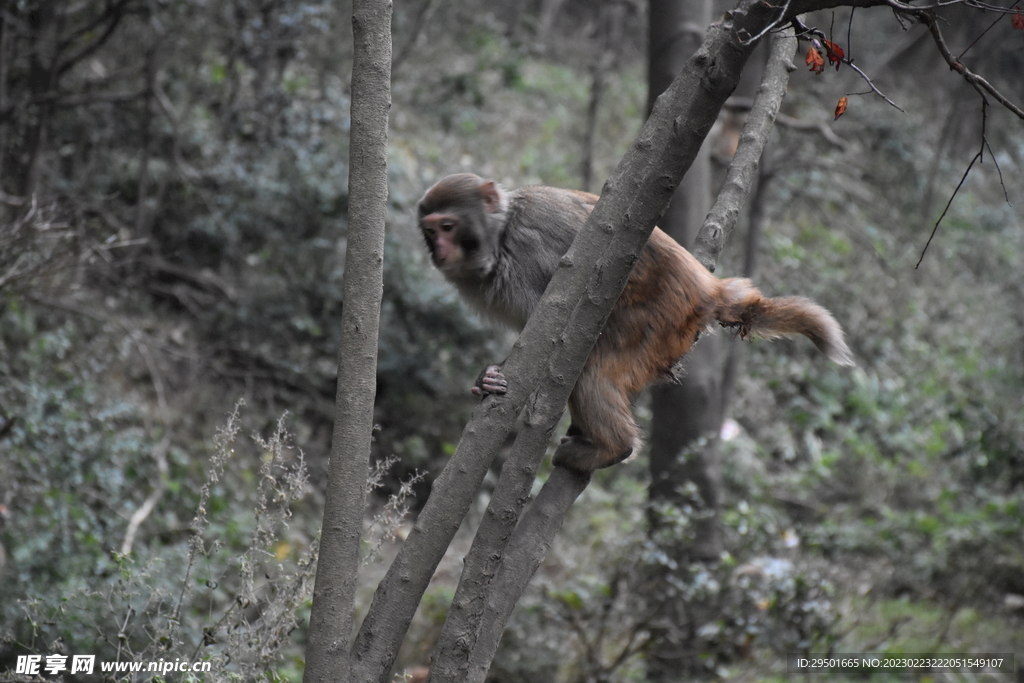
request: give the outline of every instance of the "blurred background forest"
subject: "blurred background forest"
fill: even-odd
[[[0,675],[25,653],[215,660],[222,672],[298,681],[331,428],[346,223],[351,35],[347,5],[326,0],[14,0],[0,8]],[[808,295],[830,309],[845,328],[859,368],[838,368],[797,341],[749,344],[721,442],[723,561],[681,570],[677,594],[694,606],[684,649],[699,665],[692,675],[743,680],[784,679],[786,652],[1015,652],[1024,661],[1024,135],[1020,120],[990,106],[984,128],[990,148],[956,195],[919,269],[914,267],[932,228],[982,141],[982,108],[976,93],[937,58],[921,27],[903,27],[887,11],[858,11],[850,29],[859,64],[906,114],[871,96],[851,96],[848,113],[831,123],[837,97],[867,89],[853,72],[795,73],[764,163],[757,207],[765,216],[758,281],[767,293]],[[473,171],[514,187],[533,182],[596,191],[639,130],[645,116],[647,15],[644,3],[621,1],[614,41],[597,29],[600,1],[418,1],[395,4],[390,199],[378,381],[376,459],[397,458],[376,480],[378,493],[399,493],[415,471],[424,473],[402,505],[424,500],[476,401],[466,390],[484,364],[502,359],[512,339],[469,314],[427,261],[411,210],[423,189],[448,172]],[[631,602],[659,549],[646,535],[647,471],[641,460],[601,472],[578,502],[511,624],[492,672],[493,681],[643,680],[642,643],[651,628]],[[971,49],[972,68],[1024,101],[1024,35],[1004,19]],[[423,666],[454,588],[461,554],[441,567],[398,663]],[[368,546],[366,599],[397,532],[381,496]],[[708,142],[719,183],[739,127],[725,114]],[[961,51],[995,19],[961,12],[948,18]],[[738,274],[745,259],[742,218],[717,274]],[[813,18],[846,31],[850,12]]]

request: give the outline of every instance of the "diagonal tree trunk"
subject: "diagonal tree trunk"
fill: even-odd
[[[754,0],[743,0],[717,24],[713,25],[700,49],[684,66],[673,83],[658,100],[647,123],[606,184],[604,192],[560,266],[503,367],[510,386],[505,396],[489,396],[478,406],[443,474],[435,481],[430,497],[376,593],[351,650],[350,681],[387,681],[408,625],[435,569],[470,506],[488,467],[525,406],[531,429],[552,430],[562,414],[569,393],[637,257],[726,100],[738,83],[741,70],[755,47],[773,25],[810,8],[824,8],[836,3],[795,0],[782,7]],[[524,562],[545,541],[541,537],[515,544],[523,551],[503,558],[509,570]],[[528,454],[521,448],[522,458],[510,457],[503,467],[535,472],[544,450]],[[698,237],[698,248],[723,242],[730,226],[716,222],[707,238]],[[556,488],[551,499],[563,500],[575,490],[564,479],[552,477],[546,485]],[[512,496],[519,508],[528,496],[528,490]],[[878,5],[880,0],[852,0],[857,5]],[[497,544],[490,552],[503,553],[503,544]],[[499,597],[516,601],[518,595]]]

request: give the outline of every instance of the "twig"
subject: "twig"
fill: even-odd
[[[938,227],[967,178],[975,162],[983,159],[983,154],[985,149],[988,145],[986,134],[987,116],[987,101],[983,95],[982,106],[982,140],[981,147],[971,160],[958,184],[949,199],[942,213],[936,222],[915,266],[915,269],[919,268],[928,249],[937,231]]]
[[[846,58],[842,60],[852,69],[859,74],[873,92],[880,97],[890,105],[898,110],[902,113],[906,113],[905,110],[894,102],[877,88],[869,77],[858,67],[853,63],[852,59]],[[860,95],[869,93],[848,93],[848,95]]]
[[[953,56],[942,34],[935,17],[932,13],[927,11],[921,12],[896,0],[887,0],[889,5],[915,15],[927,26],[940,53],[952,70],[959,73],[984,97],[985,93],[989,94],[1007,109],[1024,121],[1024,109],[1013,103],[985,79],[969,70],[958,58]]]
[[[847,95],[861,95],[873,93],[880,97],[889,104],[901,112],[906,113],[904,109],[898,105],[878,89],[870,78],[859,67],[855,65],[852,57],[846,56],[841,59],[841,62],[846,64],[858,74],[866,83],[869,87],[871,91],[863,92],[847,93]],[[798,39],[802,37],[813,36],[823,40],[827,40],[824,33],[820,29],[811,28],[802,23],[799,19],[793,19],[791,23],[796,31]],[[898,0],[888,0],[891,2],[898,2]],[[848,32],[848,41],[850,40],[850,36]],[[817,42],[810,38],[811,42]],[[850,43],[846,44],[849,48]],[[818,49],[822,46],[817,45]]]
[[[1003,189],[1005,201],[1008,205],[1012,205],[1007,188],[1004,181],[1001,169],[998,163],[996,156],[986,138],[983,138],[985,147],[989,149],[990,156],[997,171],[1000,181],[1001,188]]]
[[[958,57],[954,56],[940,30],[938,21],[932,10],[944,4],[957,4],[955,3],[939,3],[920,7],[906,4],[897,0],[885,0],[898,14],[908,14],[917,18],[927,27],[937,48],[951,70],[962,76],[983,98],[986,92],[1020,119],[1024,119],[1024,111],[982,77],[968,69]],[[967,3],[973,7],[1008,13],[1008,8],[974,1]],[[967,52],[974,44],[973,42],[961,55]]]
[[[936,222],[915,266],[915,270],[919,267],[937,231],[938,227],[951,205],[953,200],[961,188],[974,164],[981,156],[980,150],[972,159],[962,177],[956,188],[950,197],[942,213]]]
[[[848,23],[848,28],[846,45],[847,53],[852,60],[853,51],[852,44],[852,28],[853,18],[856,7],[851,7],[850,17]]]
[[[1007,15],[1005,14],[1000,14],[997,18],[972,41],[956,58],[957,61],[961,60],[966,53],[990,30]]]
[[[770,22],[759,33],[752,37],[745,39],[739,36],[739,42],[743,44],[748,45],[760,39],[769,32],[778,26],[784,19],[788,11],[791,0],[785,0],[785,2],[781,8],[777,19]]]

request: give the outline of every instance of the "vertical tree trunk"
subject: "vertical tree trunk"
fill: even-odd
[[[490,463],[524,405],[534,430],[552,430],[561,415],[570,391],[639,254],[675,188],[697,154],[718,113],[738,82],[741,71],[754,47],[777,16],[777,8],[752,0],[740,0],[738,7],[709,29],[700,50],[689,60],[655,106],[648,121],[607,182],[603,194],[565,257],[504,365],[510,388],[505,396],[486,398],[477,408],[445,470],[434,483],[432,494],[380,585],[351,649],[351,680],[386,682],[400,645],[427,584],[468,509]],[[546,540],[528,529],[528,538],[513,544],[517,551],[505,553],[502,571],[518,576],[520,567],[529,567]],[[546,499],[564,502],[579,492],[572,482],[552,476],[544,486],[553,488]],[[534,472],[544,453],[538,449],[517,466]],[[518,600],[518,595],[504,594],[503,602]],[[561,518],[545,514],[552,525]]]
[[[685,374],[678,383],[655,387],[652,396],[653,419],[650,439],[652,484],[650,494],[652,500],[678,501],[678,491],[689,482],[695,483],[707,510],[714,512],[718,496],[712,464],[701,450],[693,451],[685,458],[680,458],[683,449],[700,438],[716,431],[721,421],[720,361],[722,337],[706,337],[697,344],[687,358]],[[649,102],[651,106],[683,63],[695,52],[711,19],[711,0],[675,2],[668,0],[650,0],[649,85]],[[685,247],[691,245],[710,207],[711,191],[710,158],[705,146],[683,179],[659,225]],[[711,516],[696,524],[696,536],[688,554],[697,559],[710,559],[719,555],[720,545],[715,520]]]
[[[651,499],[678,502],[679,492],[689,481],[695,484],[709,516],[696,521],[694,542],[687,552],[693,559],[711,559],[720,555],[720,542],[714,512],[719,497],[709,450],[694,450],[681,459],[682,450],[701,437],[716,432],[721,422],[721,375],[722,337],[702,338],[687,357],[685,374],[678,383],[655,387],[652,393],[653,418],[650,439]],[[699,47],[711,18],[711,0],[691,0],[684,2],[669,0],[650,0],[649,74],[649,106],[662,93],[682,65]],[[711,193],[710,157],[705,145],[683,179],[659,225],[685,247],[690,247],[710,207]]]
[[[388,193],[387,178],[388,117],[391,102],[390,75],[392,52],[390,28],[392,8],[390,0],[354,0],[353,7],[354,52],[352,82],[348,243],[343,284],[344,303],[341,344],[339,351],[335,425],[328,473],[324,517],[306,654],[305,683],[347,680],[348,654],[353,625],[353,604],[357,577],[375,393],[380,304],[382,299],[384,232]]]
[[[672,571],[687,572],[686,563],[716,558],[721,550],[715,514],[704,516],[694,527],[693,539],[679,537],[678,532],[667,525],[660,535],[657,503],[667,503],[679,508],[686,506],[699,512],[717,504],[717,482],[710,466],[729,391],[736,371],[735,362],[723,370],[721,356],[703,364],[691,354],[687,359],[689,368],[710,379],[709,384],[717,389],[717,401],[689,407],[705,419],[711,431],[705,437],[699,434],[666,462],[661,478],[652,482],[652,532],[678,564]],[[713,271],[726,238],[747,198],[757,166],[786,88],[795,41],[791,30],[786,37],[776,36],[773,42],[771,59],[740,138],[740,142],[714,206],[710,210],[691,249],[703,265]],[[654,641],[648,659],[648,678],[653,681],[676,680],[689,669],[697,673],[705,668],[696,658],[700,651],[694,642],[697,627],[715,617],[714,608],[699,604],[682,604],[666,586],[664,601],[661,621],[670,625],[652,634]],[[691,418],[674,425],[667,415],[662,433],[677,441],[690,425],[699,425],[699,421]],[[701,545],[704,524],[714,524],[714,546]],[[748,249],[755,249],[759,216],[750,230]],[[673,475],[689,477],[690,486],[672,480]],[[755,252],[749,251],[747,268],[753,271]],[[708,399],[697,389],[689,396]]]
[[[617,45],[622,41],[622,28],[627,7],[621,0],[604,0],[599,3],[593,37],[596,47],[596,54],[593,59],[590,70],[591,84],[584,129],[584,136],[581,166],[581,189],[589,192],[593,191],[593,169],[594,149],[597,136],[597,121],[606,78],[615,61]]]
[[[684,543],[675,538],[663,547],[681,567],[694,560],[712,560],[720,556],[721,546],[717,515],[719,499],[713,441],[722,421],[721,367],[724,345],[722,336],[704,336],[686,357],[684,373],[676,383],[652,387],[652,419],[650,437],[650,532],[656,539],[661,526],[658,510],[662,504],[695,510],[691,534]],[[687,59],[698,49],[711,19],[711,0],[649,0],[649,110]],[[658,225],[685,247],[690,248],[711,204],[711,177],[710,156],[706,142],[677,190]],[[673,631],[688,621],[675,613],[686,608],[682,604],[666,604],[673,627],[652,631],[653,641],[647,661],[648,675],[651,681],[674,680],[678,675],[688,647],[680,648],[690,634]]]

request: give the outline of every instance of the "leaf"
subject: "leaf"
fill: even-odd
[[[1013,28],[1017,30],[1024,30],[1024,12],[1019,8],[1015,10],[1011,20]]]
[[[847,109],[848,99],[845,95],[838,100],[837,105],[835,111],[835,115],[834,120],[836,120],[845,113],[846,109]]]
[[[812,45],[808,51],[805,58],[805,62],[811,71],[817,74],[824,72],[824,59],[818,50]]]
[[[837,44],[831,41],[825,40],[823,42],[827,55],[830,66],[831,65],[835,64],[837,72],[845,55],[844,50]]]

